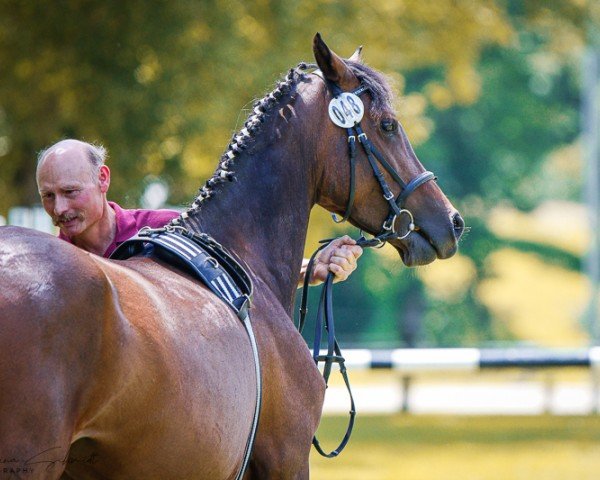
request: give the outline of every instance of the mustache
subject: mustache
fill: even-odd
[[[56,226],[60,226],[61,223],[65,223],[76,219],[82,220],[82,216],[79,214],[65,214],[57,217],[53,217],[52,219],[52,223]]]

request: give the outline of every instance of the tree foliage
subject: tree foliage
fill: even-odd
[[[159,176],[171,186],[169,204],[185,204],[212,169],[229,138],[246,116],[245,106],[268,89],[281,73],[302,60],[311,61],[311,37],[319,30],[338,53],[347,55],[363,43],[366,61],[396,81],[399,113],[423,163],[440,177],[440,183],[463,212],[474,232],[463,241],[462,251],[474,264],[473,282],[453,301],[434,298],[418,276],[377,269],[390,258],[372,255],[373,268],[361,268],[354,281],[343,287],[342,303],[370,313],[354,317],[347,329],[357,332],[356,340],[390,338],[441,344],[478,342],[511,336],[496,326],[476,296],[476,281],[486,275],[485,259],[501,243],[485,226],[486,211],[503,200],[526,210],[555,192],[542,187],[543,173],[549,152],[575,141],[578,130],[577,56],[599,11],[595,3],[580,0],[515,2],[508,0],[397,0],[317,0],[294,2],[279,0],[131,1],[126,2],[61,0],[55,2],[0,0],[0,214],[6,215],[9,206],[36,204],[35,159],[37,151],[66,136],[101,142],[108,148],[113,173],[110,197],[128,206],[136,206],[146,182]],[[548,259],[575,267],[578,259],[567,253],[522,243],[518,248],[531,250]],[[415,333],[412,317],[429,316],[426,329]],[[577,189],[569,188],[566,195],[574,195]],[[406,306],[398,314],[397,304]]]
[[[70,136],[103,142],[112,151],[114,172],[113,197],[132,205],[138,200],[143,179],[148,175],[165,176],[173,186],[172,204],[186,201],[210,169],[234,128],[241,108],[270,85],[280,73],[301,60],[310,60],[310,38],[319,29],[341,53],[350,53],[359,44],[367,44],[367,58],[375,66],[389,73],[427,65],[440,65],[451,97],[460,103],[473,101],[477,95],[476,64],[485,45],[509,42],[511,28],[505,10],[492,1],[444,0],[432,3],[409,0],[403,2],[361,1],[334,2],[322,0],[306,2],[269,1],[253,2],[236,1],[120,2],[112,1],[94,2],[59,0],[51,5],[37,0],[26,2],[3,0],[0,4],[0,62],[3,71],[0,93],[3,177],[0,214],[13,204],[31,204],[37,200],[33,177],[35,152],[60,138]]]

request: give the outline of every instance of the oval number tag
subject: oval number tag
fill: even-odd
[[[329,115],[332,121],[338,126],[344,128],[349,128],[360,122],[364,114],[364,105],[358,96],[350,92],[346,92],[331,100],[329,106]]]

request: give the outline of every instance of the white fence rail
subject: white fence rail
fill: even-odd
[[[520,415],[552,414],[561,415],[586,415],[600,413],[600,347],[578,349],[543,348],[475,349],[468,348],[448,349],[407,349],[385,350],[347,349],[342,352],[349,370],[358,414],[405,412],[417,414]],[[326,396],[325,413],[334,414],[348,412],[348,397],[342,382],[331,384]],[[387,372],[376,376],[359,374],[360,370]]]
[[[481,369],[516,368],[600,367],[600,346],[586,349],[540,348],[482,349],[470,348],[420,349],[371,350],[365,349],[347,349],[343,351],[343,355],[346,360],[346,366],[351,369],[390,369],[405,373],[455,371],[472,371]]]

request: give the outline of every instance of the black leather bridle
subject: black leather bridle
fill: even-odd
[[[363,235],[356,244],[364,248],[381,246],[390,239],[403,239],[408,237],[415,228],[413,213],[403,207],[407,198],[419,187],[427,182],[436,178],[432,172],[425,170],[406,184],[399,175],[368,138],[358,121],[351,127],[345,128],[349,147],[350,173],[350,183],[348,199],[344,215],[340,220],[333,214],[334,222],[339,223],[348,220],[351,214],[355,195],[355,170],[357,151],[357,141],[361,144],[376,178],[382,190],[384,199],[390,204],[388,214],[382,225],[381,231],[371,239],[366,239]],[[319,454],[328,458],[336,457],[346,446],[350,438],[354,424],[356,412],[355,405],[345,365],[345,360],[335,336],[332,295],[333,273],[329,272],[323,287],[318,305],[313,348],[313,359],[317,365],[324,363],[323,376],[327,386],[333,364],[337,363],[349,395],[350,402],[349,421],[345,434],[338,447],[328,453],[324,451],[315,435],[312,442]],[[308,288],[316,257],[333,239],[321,241],[323,243],[311,257],[306,269],[302,292],[298,329],[302,333],[308,311]],[[400,192],[395,198],[379,166],[378,162],[401,187]],[[313,73],[323,78],[334,98],[341,96],[344,92],[336,83],[326,80],[318,70]],[[397,218],[403,215],[408,216],[409,221],[406,233],[396,232],[395,225]],[[320,350],[323,328],[327,334],[327,352],[323,355]],[[358,96],[367,91],[369,87],[362,85],[350,93]]]
[[[414,216],[408,209],[404,208],[404,204],[411,193],[428,181],[436,179],[435,175],[429,171],[424,171],[407,183],[404,182],[396,171],[368,138],[358,121],[354,126],[345,129],[348,143],[350,168],[349,193],[346,209],[342,218],[338,219],[334,213],[333,218],[336,223],[344,222],[350,217],[354,201],[355,191],[355,170],[357,151],[357,141],[361,144],[376,178],[382,190],[384,199],[388,202],[389,208],[388,214],[382,225],[381,231],[371,239],[375,245],[381,245],[391,239],[404,239],[415,229]],[[396,183],[400,185],[401,189],[400,193],[395,198],[378,164],[384,168]],[[408,216],[409,221],[406,233],[397,232],[395,228],[396,220],[403,215]],[[345,92],[335,83],[325,79],[326,84],[335,99]],[[359,96],[368,90],[368,86],[361,85],[350,93]],[[321,76],[320,72],[314,72]]]

